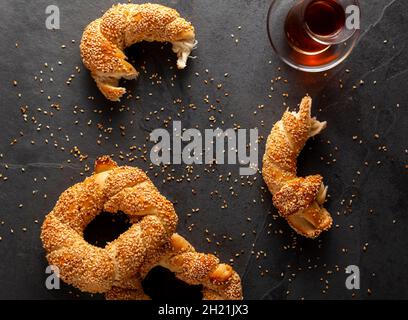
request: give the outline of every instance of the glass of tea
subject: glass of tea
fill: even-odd
[[[267,22],[268,34],[273,48],[282,60],[291,66],[297,69],[310,72],[318,72],[327,70],[339,64],[350,54],[358,39],[360,26],[360,6],[357,0],[273,0],[269,9]]]

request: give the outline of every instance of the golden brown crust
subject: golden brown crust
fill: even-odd
[[[239,300],[243,299],[241,281],[239,275],[228,265],[219,263],[219,259],[210,254],[205,254],[196,252],[192,245],[186,240],[178,234],[173,234],[169,242],[160,248],[145,261],[141,269],[140,276],[134,276],[131,281],[121,287],[117,286],[106,293],[105,298],[111,300],[123,300],[128,299],[137,300],[146,298],[140,283],[150,270],[156,266],[161,266],[166,268],[173,272],[177,278],[189,284],[194,285],[202,284],[203,288],[203,298],[207,300]]]
[[[106,171],[111,170],[118,166],[117,163],[108,156],[102,156],[98,158],[97,158],[94,165],[94,173],[98,174],[99,173]]]
[[[69,188],[62,193],[55,207],[46,217],[42,226],[41,239],[47,254],[49,264],[58,266],[62,280],[84,291],[91,292],[106,292],[106,299],[149,299],[141,285],[141,281],[154,266],[160,265],[174,272],[178,278],[190,284],[204,284],[203,296],[207,299],[242,299],[242,291],[240,277],[229,265],[219,263],[219,259],[209,254],[197,253],[189,242],[174,232],[177,224],[177,216],[171,202],[162,196],[143,171],[137,168],[124,166],[120,168],[108,155],[96,159],[93,175]],[[102,211],[114,213],[122,211],[128,215],[133,225],[124,233],[103,248],[96,247],[83,240],[83,229]]]
[[[298,156],[309,138],[321,132],[326,126],[326,122],[320,122],[311,117],[311,111],[312,99],[307,96],[302,99],[298,113],[286,111],[281,120],[274,125],[267,140],[262,173],[269,190],[273,195],[273,203],[282,217],[286,218],[291,227],[300,234],[306,237],[315,238],[323,231],[328,230],[332,224],[332,219],[330,215],[323,207],[327,189],[323,184],[321,176],[317,175],[300,178],[296,176],[296,164]]]
[[[143,263],[156,249],[167,243],[174,232],[177,222],[177,216],[170,201],[160,194],[143,171],[137,168],[127,167],[118,167],[115,162],[104,156],[96,161],[95,172],[92,176],[66,190],[60,197],[55,207],[46,217],[42,227],[41,237],[49,263],[59,267],[62,280],[84,291],[91,292],[105,292],[115,285],[124,281],[137,273]],[[98,248],[86,242],[83,238],[83,229],[103,210],[113,213],[121,210],[131,218],[135,216],[139,219],[131,219],[134,223],[129,229],[115,240],[107,244],[105,248]]]
[[[303,210],[310,206],[315,200],[320,189],[322,182],[322,177],[318,175],[310,176],[304,178],[296,178],[291,180],[284,185],[278,192],[273,195],[273,202],[282,217],[286,217],[298,211]]]
[[[84,65],[89,69],[99,88],[106,98],[112,101],[119,101],[127,89],[118,86],[120,78],[135,79],[139,74],[132,65],[128,62],[123,50],[132,44],[142,41],[149,41],[172,42],[174,51],[178,57],[177,65],[181,70],[185,67],[188,56],[195,45],[195,31],[191,23],[183,19],[176,10],[157,4],[147,3],[143,4],[121,4],[115,5],[100,18],[95,20],[88,25],[84,31],[80,47],[81,54]]]

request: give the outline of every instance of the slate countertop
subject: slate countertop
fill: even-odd
[[[0,106],[2,115],[0,119],[0,299],[88,299],[92,297],[63,284],[62,290],[47,290],[44,286],[46,262],[39,237],[41,222],[64,189],[91,173],[86,170],[100,154],[113,154],[120,164],[132,164],[147,170],[161,192],[174,202],[179,216],[178,232],[185,236],[200,252],[216,252],[223,261],[231,262],[242,277],[245,298],[252,299],[374,299],[408,298],[408,254],[407,180],[408,92],[407,79],[408,1],[362,0],[363,30],[359,43],[346,62],[324,74],[305,74],[286,67],[273,53],[266,34],[266,15],[270,1],[216,0],[161,1],[177,9],[195,25],[199,42],[196,57],[183,72],[174,70],[175,58],[169,46],[157,44],[138,44],[127,51],[137,69],[142,71],[139,79],[125,84],[134,96],[119,103],[110,103],[103,98],[81,62],[78,47],[84,26],[111,6],[114,1],[52,1],[61,11],[61,28],[52,32],[45,27],[47,1],[4,0],[0,3],[2,26],[0,37]],[[185,128],[233,127],[256,128],[264,138],[287,107],[294,108],[306,92],[314,98],[314,114],[329,124],[327,129],[307,145],[299,160],[299,174],[321,173],[329,187],[329,197],[326,207],[333,215],[335,227],[314,241],[296,237],[283,219],[278,219],[260,174],[240,179],[237,165],[221,165],[214,167],[196,165],[190,174],[185,165],[171,165],[165,171],[146,162],[152,143],[145,140],[152,130],[163,126],[166,121],[180,120]],[[360,269],[361,290],[347,290],[345,267],[356,264]],[[187,182],[187,174],[201,177]],[[259,161],[265,149],[261,142]]]

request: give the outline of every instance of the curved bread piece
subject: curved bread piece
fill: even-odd
[[[47,259],[50,265],[55,265],[59,268],[61,279],[83,291],[92,292],[106,292],[113,287],[138,273],[145,260],[156,250],[168,242],[176,227],[177,217],[171,202],[161,195],[143,171],[137,168],[124,166],[120,167],[108,157],[101,157],[96,162],[94,174],[63,192],[54,208],[46,217],[42,226],[41,239],[47,254]],[[83,232],[86,226],[102,211],[114,213],[122,211],[128,215],[134,223],[128,230],[103,248],[96,247],[85,241],[83,237]]]
[[[308,96],[303,98],[300,105],[299,112],[285,112],[281,120],[275,124],[267,140],[263,163],[262,175],[270,191],[273,195],[273,202],[280,215],[285,218],[294,230],[305,237],[312,238],[318,237],[322,231],[328,230],[332,224],[332,218],[323,206],[328,188],[323,185],[323,178],[319,175],[314,175],[303,178],[297,177],[297,158],[307,140],[321,132],[326,126],[326,122],[320,122],[311,116],[312,99]]]
[[[118,85],[121,78],[134,79],[138,76],[138,72],[127,60],[124,49],[137,42],[148,41],[171,42],[178,58],[177,65],[178,69],[184,69],[188,58],[196,44],[194,28],[191,23],[183,19],[176,10],[157,4],[145,3],[147,4],[121,4],[115,5],[100,18],[93,21],[87,26],[83,34],[80,46],[80,51],[84,65],[89,69],[98,87],[107,99],[117,102],[126,93],[126,89]]]
[[[147,259],[141,269],[140,275],[132,278],[129,282],[122,285],[122,287],[114,287],[105,294],[106,299],[111,300],[131,300],[150,299],[144,293],[140,283],[150,270],[156,266],[161,266],[166,268],[173,272],[177,278],[189,284],[194,285],[202,284],[203,288],[203,299],[208,300],[242,300],[242,289],[240,277],[228,264],[219,264],[219,259],[210,254],[205,254],[196,252],[192,245],[186,240],[178,234],[173,234],[169,243],[159,249]]]

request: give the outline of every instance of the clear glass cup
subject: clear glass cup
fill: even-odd
[[[328,45],[337,44],[344,42],[351,38],[357,30],[354,24],[350,25],[347,23],[348,13],[352,11],[351,9],[358,8],[359,11],[359,4],[357,0],[304,0],[302,2],[300,15],[304,17],[306,13],[307,8],[314,3],[321,2],[326,3],[334,2],[343,10],[345,17],[344,27],[338,29],[338,32],[330,34],[324,35],[313,32],[304,19],[304,28],[311,38],[318,42],[322,44]],[[361,19],[360,14],[358,19]]]
[[[357,42],[359,35],[359,28],[354,28],[355,24],[349,22],[357,22],[351,19],[349,12],[353,13],[354,18],[357,11],[358,27],[360,20],[360,6],[358,0],[273,0],[268,11],[267,24],[268,35],[272,46],[274,50],[285,63],[296,69],[308,72],[319,72],[328,70],[336,66],[348,57]],[[311,8],[318,1],[321,9],[322,4],[331,4],[336,3],[336,9],[340,8],[344,14],[344,24],[333,32],[329,33],[316,32],[315,28],[309,25],[305,16],[307,10]],[[319,19],[311,20],[311,22],[316,21],[319,28]],[[352,24],[352,28],[348,27]],[[351,8],[355,10],[348,10]]]

